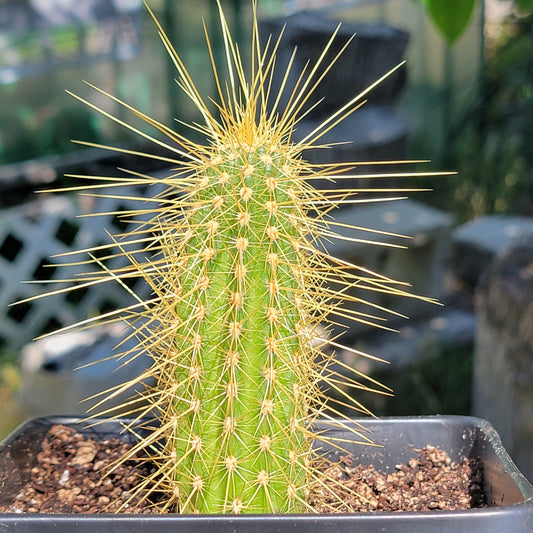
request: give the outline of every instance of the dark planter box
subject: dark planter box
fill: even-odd
[[[402,30],[383,24],[369,24],[344,22],[337,28],[339,21],[329,18],[322,13],[300,12],[291,16],[261,21],[260,26],[261,39],[264,45],[271,39],[270,49],[283,31],[283,34],[276,53],[276,63],[271,92],[271,104],[277,96],[279,90],[283,85],[289,63],[293,61],[277,110],[284,110],[291,99],[292,88],[299,86],[299,79],[302,72],[311,68],[307,63],[314,65],[321,56],[333,33],[338,29],[336,36],[317,73],[319,77],[326,68],[330,69],[327,75],[315,89],[306,109],[308,110],[307,118],[324,118],[336,111],[358,94],[364,91],[378,79],[402,61],[409,41],[409,34]],[[371,90],[370,101],[373,105],[392,104],[400,95],[405,84],[406,70],[402,68]],[[319,105],[313,109],[311,105],[320,101]],[[338,60],[333,63],[342,49],[343,51]],[[291,58],[296,47],[298,52]],[[343,50],[350,39],[348,46]]]
[[[485,490],[489,504],[486,508],[461,511],[451,511],[325,515],[202,516],[70,515],[38,515],[0,514],[0,528],[1,532],[34,533],[62,532],[93,533],[115,532],[120,533],[172,532],[177,533],[274,533],[289,532],[294,533],[373,532],[439,533],[448,532],[485,532],[512,533],[533,531],[533,487],[517,469],[504,449],[496,432],[485,420],[469,417],[409,417],[362,421],[375,442],[384,445],[380,447],[353,446],[356,462],[374,465],[382,471],[393,470],[396,464],[405,462],[416,455],[413,449],[429,444],[437,445],[449,453],[453,461],[465,456],[481,458],[484,466]],[[52,423],[75,424],[78,431],[102,437],[116,435],[120,427],[116,422],[107,422],[89,429],[72,418],[56,417],[37,419],[26,423],[0,446],[0,500],[10,502],[20,485],[28,475],[43,436]]]

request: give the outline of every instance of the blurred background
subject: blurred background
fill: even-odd
[[[414,236],[405,252],[333,241],[332,252],[412,283],[415,292],[440,299],[444,308],[418,302],[374,302],[394,305],[412,319],[391,321],[396,335],[359,327],[349,331],[350,346],[370,351],[393,363],[386,368],[355,360],[349,352],[337,354],[344,362],[377,377],[395,390],[395,395],[363,398],[376,415],[443,414],[475,414],[492,419],[519,464],[532,477],[533,465],[525,452],[533,442],[533,378],[530,374],[533,340],[531,236],[533,232],[533,21],[528,0],[459,0],[460,8],[432,9],[431,2],[412,0],[258,0],[263,39],[286,28],[279,55],[280,66],[297,45],[304,65],[340,20],[343,24],[339,41],[354,33],[358,35],[324,91],[342,103],[405,58],[407,64],[370,97],[367,105],[325,139],[329,142],[354,138],[354,143],[334,148],[328,158],[347,161],[422,159],[416,171],[454,170],[458,176],[423,179],[435,191],[413,194],[410,200],[396,205],[341,210],[340,220]],[[95,366],[76,373],[71,370],[108,353],[121,332],[105,330],[31,342],[33,338],[74,321],[127,304],[128,295],[96,287],[12,307],[11,303],[43,291],[48,281],[68,276],[53,255],[106,242],[106,228],[121,232],[127,226],[118,216],[79,219],[77,215],[95,210],[113,212],[130,206],[127,199],[86,199],[67,194],[34,194],[38,190],[72,183],[64,174],[117,175],[117,166],[147,173],[165,172],[165,162],[134,156],[134,150],[163,151],[67,95],[66,88],[122,120],[130,120],[127,110],[83,83],[84,79],[177,130],[200,119],[176,86],[174,69],[140,0],[0,0],[0,438],[24,419],[38,414],[83,412],[80,400],[120,378],[116,368]],[[212,39],[216,58],[221,58],[221,41],[215,4],[212,0],[150,0],[149,4],[177,48],[203,96],[215,93],[201,22],[202,17]],[[245,52],[250,36],[251,7],[249,0],[221,0],[234,36]],[[300,125],[299,136],[329,113],[325,105]],[[99,150],[98,144],[111,144],[124,150],[118,153]],[[89,145],[73,144],[71,139],[85,140]],[[312,161],[325,155],[309,153]],[[493,390],[502,392],[495,401]]]

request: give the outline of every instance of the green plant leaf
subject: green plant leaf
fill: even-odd
[[[533,0],[515,0],[516,7],[521,11],[525,12],[528,11],[533,11]]]
[[[445,39],[449,45],[452,45],[465,30],[471,18],[475,6],[476,0],[422,0],[430,17],[441,34]],[[526,3],[531,3],[531,0],[522,0]]]

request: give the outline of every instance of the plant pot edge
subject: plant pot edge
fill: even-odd
[[[505,449],[497,432],[487,420],[475,417],[455,415],[431,415],[431,416],[385,417],[377,419],[363,418],[352,419],[354,424],[363,423],[371,432],[384,423],[394,429],[404,427],[414,428],[415,432],[424,425],[430,424],[434,429],[442,426],[448,432],[451,426],[465,426],[465,435],[473,431],[482,433],[488,445],[502,462],[502,466],[522,494],[523,501],[507,505],[457,511],[404,512],[400,513],[385,512],[331,515],[230,515],[208,516],[172,515],[140,515],[130,514],[116,515],[102,514],[96,515],[0,514],[0,525],[16,528],[17,532],[69,531],[74,527],[79,531],[104,531],[141,531],[148,526],[158,532],[208,532],[215,527],[217,533],[254,531],[258,522],[262,524],[260,533],[276,533],[292,528],[303,533],[349,531],[355,527],[362,533],[378,530],[394,532],[404,531],[411,533],[438,531],[471,531],[475,523],[493,524],[496,529],[482,529],[486,531],[530,531],[533,526],[533,487],[515,465]],[[46,416],[26,421],[0,443],[0,452],[13,443],[20,432],[32,424],[48,425],[56,423],[81,425],[88,420],[79,417],[67,416]],[[116,420],[106,419],[104,424],[116,424]],[[440,445],[437,441],[429,444]]]

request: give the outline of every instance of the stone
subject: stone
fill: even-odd
[[[375,415],[391,414],[412,415],[428,412],[434,413],[446,405],[453,404],[456,414],[466,414],[471,396],[471,381],[468,370],[476,327],[476,316],[471,312],[452,305],[436,309],[434,316],[405,321],[397,326],[397,331],[384,331],[375,329],[364,334],[343,338],[341,342],[349,348],[336,350],[336,356],[340,363],[333,369],[351,379],[356,376],[346,368],[353,368],[356,373],[369,376],[385,386],[393,388],[394,397],[356,391],[358,400]],[[456,381],[451,382],[446,375],[440,381],[438,371],[428,370],[435,366],[445,372],[450,364],[449,356],[461,366],[460,372],[455,368],[448,369]],[[337,391],[326,389],[329,396],[342,401]],[[353,389],[346,389],[348,393],[354,394]],[[364,358],[359,352],[369,355]],[[438,394],[433,386],[441,390]],[[362,379],[361,383],[371,384]]]
[[[97,453],[97,449],[94,443],[87,442],[78,448],[74,457],[71,462],[72,465],[86,465],[91,464],[95,457]]]
[[[494,258],[522,238],[533,234],[533,217],[518,216],[486,215],[462,225],[455,229],[452,235],[454,263],[454,271],[457,278],[471,288],[476,287],[480,277],[490,264]]]
[[[397,286],[414,294],[441,300],[445,299],[451,284],[448,277],[450,246],[450,237],[453,220],[449,214],[412,200],[395,201],[352,205],[335,213],[335,224],[330,228],[345,238],[337,239],[332,238],[325,245],[332,255],[404,283]],[[369,300],[373,303],[406,315],[413,318],[433,312],[434,308],[431,304],[422,302],[416,297],[408,298],[360,289],[349,294]],[[353,308],[365,312],[377,312],[380,316],[394,321],[395,316],[358,304]],[[349,225],[376,230],[384,233],[379,234],[361,230],[350,230],[344,226]],[[351,333],[356,332],[357,328],[352,327]]]
[[[529,479],[533,479],[533,376],[533,236],[529,236],[495,258],[482,278],[476,294],[477,300],[478,324],[475,343],[473,399],[474,415],[489,419],[499,433],[506,448],[520,469]]]
[[[450,346],[460,347],[470,345],[474,339],[476,327],[476,318],[473,313],[454,307],[443,307],[438,309],[432,317],[414,321],[405,321],[396,331],[386,332],[376,330],[362,337],[353,340],[354,345],[368,354],[377,356],[387,361],[390,365],[385,366],[381,363],[373,363],[369,360],[363,360],[349,351],[341,351],[339,355],[343,363],[353,366],[364,364],[365,368],[358,369],[371,373],[376,370],[396,372],[408,371],[410,367],[418,361],[425,358],[433,346],[443,347]]]

